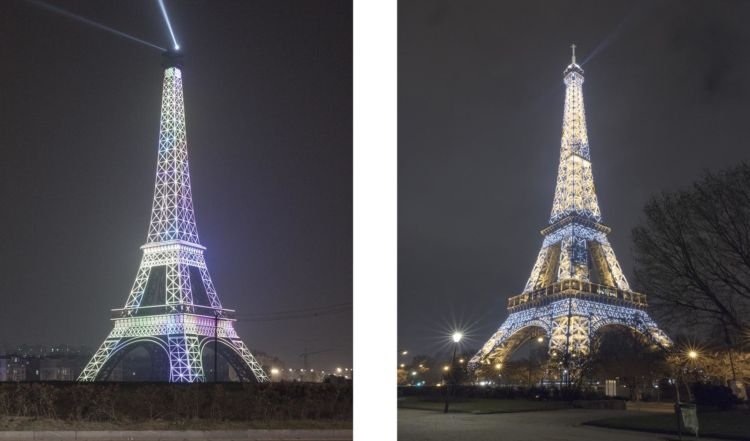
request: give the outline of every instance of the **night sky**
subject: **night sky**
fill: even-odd
[[[579,64],[596,52],[585,64],[584,95],[595,183],[604,222],[614,229],[609,238],[628,279],[633,283],[631,231],[642,217],[642,208],[651,195],[688,185],[707,169],[716,170],[750,159],[748,116],[750,112],[750,2],[734,1],[521,1],[416,1],[399,3],[398,202],[399,228],[398,347],[429,355],[447,346],[447,334],[454,325],[470,330],[467,347],[478,349],[505,320],[507,298],[521,293],[543,240],[539,232],[549,220],[558,166],[564,95],[562,72],[570,61],[570,43],[576,43]]]
[[[352,302],[352,9],[349,1],[164,1],[186,58],[183,74],[191,173],[198,228],[210,273],[224,306],[247,316]],[[111,330],[110,309],[123,307],[135,277],[147,231],[154,186],[163,73],[159,51],[16,0],[0,2],[0,199],[2,203],[0,260],[3,306],[0,310],[0,344],[6,347],[21,344],[67,344],[97,347]],[[349,310],[342,314],[296,320],[236,323],[237,331],[251,349],[277,355],[289,365],[300,367],[306,341],[310,351],[331,350],[309,358],[311,367],[351,366],[352,318]],[[167,48],[170,40],[156,1],[49,1],[54,5]]]

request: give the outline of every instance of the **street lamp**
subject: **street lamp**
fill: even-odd
[[[537,342],[542,343],[544,341],[544,337],[540,336],[537,338]]]
[[[675,397],[676,401],[675,406],[675,412],[677,419],[677,426],[678,436],[681,441],[682,437],[682,416],[683,410],[687,410],[689,412],[695,412],[695,407],[689,407],[689,405],[682,405],[680,402],[680,395],[679,391],[680,387],[680,377],[682,377],[682,373],[688,363],[697,360],[700,354],[694,349],[688,348],[684,354],[685,358],[681,365],[679,367],[675,380],[675,388],[676,392]],[[684,381],[688,394],[688,401],[691,401],[691,397],[689,385]],[[697,420],[697,415],[695,417]]]
[[[464,335],[460,332],[457,331],[452,334],[452,339],[454,343],[454,349],[450,366],[451,368],[455,366],[455,361],[457,348]],[[444,413],[447,413],[449,408],[449,401],[451,389],[451,385],[455,382],[455,370],[452,373],[452,380],[446,384],[446,396],[444,409]]]

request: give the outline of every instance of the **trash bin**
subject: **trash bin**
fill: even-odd
[[[698,436],[699,426],[697,415],[697,405],[690,403],[677,403],[675,406],[675,411],[677,415],[680,426],[680,431],[684,431],[693,434],[697,437]]]

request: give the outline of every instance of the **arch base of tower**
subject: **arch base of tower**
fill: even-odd
[[[127,317],[115,319],[115,327],[89,361],[78,378],[80,382],[107,381],[115,368],[126,354],[137,347],[144,347],[149,350],[152,360],[152,378],[157,381],[165,381],[179,383],[205,382],[207,380],[203,365],[203,353],[206,347],[216,344],[219,354],[234,369],[241,381],[264,383],[270,381],[261,366],[244,343],[237,335],[230,320],[215,320],[215,318],[188,314],[166,314],[157,316]]]
[[[645,310],[572,297],[568,297],[557,301],[511,313],[498,330],[472,358],[469,363],[469,367],[477,377],[488,377],[502,370],[503,365],[522,344],[534,338],[543,337],[547,345],[550,360],[571,370],[591,352],[591,343],[601,328],[612,325],[622,326],[633,330],[643,335],[653,344],[666,349],[672,345],[672,341],[657,325]]]

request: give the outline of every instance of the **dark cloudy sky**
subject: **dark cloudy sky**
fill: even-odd
[[[652,194],[690,184],[704,169],[717,170],[750,158],[750,26],[750,2],[736,1],[521,1],[415,1],[399,3],[398,202],[399,226],[399,261],[398,324],[399,346],[415,353],[434,353],[447,338],[444,334],[456,323],[471,330],[470,346],[477,349],[506,319],[506,298],[521,293],[543,240],[538,231],[548,223],[559,156],[564,90],[561,74],[570,60],[570,43],[576,42],[579,64],[600,45],[605,46],[585,64],[584,94],[595,182],[604,222],[613,228],[610,240],[627,276],[632,280],[631,230],[639,221],[643,205]]]
[[[199,232],[212,278],[224,305],[243,314],[258,314],[352,302],[352,15],[349,1],[170,1],[166,2],[179,41],[187,55],[183,74],[192,183]],[[23,0],[0,1],[0,229],[3,233],[0,257],[2,307],[0,311],[0,345],[76,343],[97,347],[111,329],[109,309],[123,307],[137,271],[148,226],[156,164],[162,71],[159,51],[45,11]],[[305,339],[310,350],[333,350],[310,357],[312,367],[325,368],[351,364],[352,320],[350,313],[308,319],[236,324],[238,331],[250,348],[282,356],[290,364],[300,366]],[[49,1],[55,5],[162,46],[170,42],[156,1]]]

